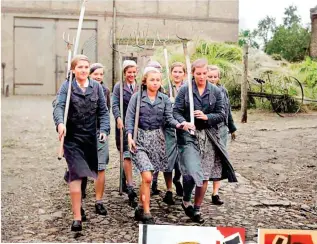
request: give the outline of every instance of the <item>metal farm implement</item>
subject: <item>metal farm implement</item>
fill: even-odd
[[[300,81],[296,78],[291,76],[287,77],[281,81],[280,80],[278,85],[273,86],[269,73],[267,73],[267,77],[268,83],[267,83],[262,79],[254,78],[255,83],[260,84],[260,92],[251,91],[251,87],[249,85],[248,98],[261,98],[262,102],[264,97],[269,101],[274,112],[278,114],[281,117],[290,117],[296,115],[301,109],[304,101],[311,102],[317,102],[313,100],[304,98],[304,91],[303,86]]]

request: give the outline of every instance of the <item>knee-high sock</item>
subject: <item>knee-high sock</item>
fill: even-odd
[[[183,201],[189,202],[191,199],[192,192],[195,186],[195,183],[193,178],[191,177],[193,176],[186,175],[184,176],[183,177],[183,189],[184,193],[183,197]]]
[[[83,177],[82,180],[81,185],[81,189],[82,199],[84,199],[86,194],[87,182],[87,177]]]
[[[175,175],[174,176],[173,181],[179,181],[181,177],[181,173],[179,168],[179,164],[176,162],[174,167],[175,171]]]

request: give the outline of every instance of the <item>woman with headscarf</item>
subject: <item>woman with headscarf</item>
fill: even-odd
[[[182,128],[187,131],[189,123],[185,122],[181,124],[173,118],[171,104],[167,96],[159,91],[161,86],[162,76],[161,72],[155,68],[151,67],[146,67],[144,71],[142,82],[142,87],[141,91],[133,95],[129,104],[125,124],[128,137],[128,142],[130,150],[132,154],[132,161],[141,174],[142,181],[140,188],[140,196],[139,205],[135,211],[135,219],[141,221],[145,224],[153,224],[154,220],[150,212],[150,188],[152,180],[152,173],[162,171],[164,172],[167,166],[167,161],[165,140],[162,128],[164,126],[175,128]],[[137,130],[137,139],[133,138],[137,106],[137,99],[140,95],[140,106]]]
[[[181,174],[179,169],[178,160],[179,160],[177,147],[176,136],[176,132],[174,128],[164,127],[164,132],[166,144],[166,151],[168,158],[168,166],[163,173],[166,185],[166,193],[162,201],[169,205],[174,205],[175,203],[173,198],[172,187],[173,182],[176,188],[176,194],[179,196],[183,196],[183,190],[180,181]],[[184,84],[183,80],[186,72],[184,64],[177,62],[172,64],[170,71],[171,73],[172,81],[173,98],[175,99],[180,88],[180,86]],[[160,193],[157,187],[157,184],[159,172],[154,172],[153,176],[152,187],[152,195],[156,195]],[[162,67],[159,62],[153,60],[148,63],[147,67],[153,67],[157,69],[162,73]],[[168,87],[163,87],[163,92],[170,97],[169,91]],[[173,179],[173,171],[175,168],[175,176]],[[174,100],[171,102],[173,107]]]
[[[123,166],[124,170],[123,189],[128,195],[129,199],[129,206],[136,207],[137,203],[134,201],[137,196],[134,190],[133,183],[132,174],[132,170],[131,155],[128,146],[128,142],[127,137],[125,132],[124,123],[129,102],[132,96],[138,89],[135,79],[137,74],[137,64],[132,60],[125,60],[123,63],[123,73],[124,77],[123,86],[123,118],[121,118],[120,103],[120,82],[116,83],[113,89],[112,100],[112,110],[116,123],[116,142],[117,148],[120,152],[120,129],[123,128],[123,155],[124,161]]]
[[[97,143],[98,149],[98,176],[95,182],[95,199],[96,197],[95,209],[96,213],[102,215],[107,215],[107,211],[103,204],[103,200],[102,200],[104,192],[105,182],[105,169],[109,162],[109,150],[108,141],[99,141],[99,139]],[[105,97],[105,99],[108,110],[110,110],[110,91],[105,85],[103,81],[104,75],[104,66],[99,63],[95,63],[90,66],[90,70],[89,74],[90,78],[96,81],[102,85],[103,90]],[[86,196],[87,178],[82,178],[82,190],[83,200]],[[97,138],[99,138],[100,129],[101,128],[97,127]],[[86,217],[82,218],[85,219]]]

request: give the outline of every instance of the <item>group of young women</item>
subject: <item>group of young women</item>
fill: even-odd
[[[163,172],[166,185],[166,192],[162,202],[171,205],[175,204],[172,191],[174,182],[177,196],[182,197],[182,207],[186,215],[193,221],[199,223],[204,222],[200,209],[209,181],[213,181],[212,203],[219,205],[223,204],[218,193],[220,185],[220,180],[226,179],[230,182],[237,181],[226,151],[226,142],[229,131],[235,140],[235,128],[231,114],[230,104],[227,91],[220,83],[220,69],[215,66],[208,66],[207,60],[199,59],[192,63],[191,71],[193,79],[189,81],[185,81],[187,71],[183,63],[177,62],[172,64],[170,71],[172,85],[171,94],[163,87],[162,76],[162,67],[157,61],[151,61],[144,69],[140,83],[135,82],[138,70],[137,64],[131,60],[124,60],[123,65],[123,118],[120,109],[120,81],[114,86],[112,96],[112,111],[116,124],[116,147],[120,151],[120,129],[124,131],[123,142],[124,174],[123,189],[128,195],[129,203],[135,210],[135,220],[141,221],[145,224],[155,224],[154,219],[150,212],[150,201],[151,195],[158,194],[157,181],[159,172]],[[82,200],[85,196],[87,177],[93,177],[95,181],[96,202],[95,207],[97,214],[107,215],[107,211],[102,202],[105,182],[105,170],[109,160],[109,147],[107,137],[110,132],[110,90],[103,85],[104,67],[100,64],[91,64],[86,56],[78,55],[73,58],[71,66],[74,76],[63,83],[57,95],[53,113],[54,120],[60,139],[64,138],[64,156],[68,165],[68,170],[64,178],[69,184],[74,220],[71,226],[71,231],[82,231],[82,223],[86,218],[85,212],[82,206]],[[133,165],[141,174],[141,184],[139,190],[139,199],[133,184]],[[64,115],[67,93],[68,82],[71,82],[71,93],[66,127],[64,123]],[[191,82],[193,92],[194,118],[194,123],[190,123],[190,101],[188,89],[189,82]],[[193,204],[190,198],[195,187],[195,193]]]

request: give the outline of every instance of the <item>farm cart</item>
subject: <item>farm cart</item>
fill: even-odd
[[[301,83],[297,78],[290,76],[285,78],[277,84],[273,84],[270,78],[269,72],[267,76],[268,83],[266,85],[264,80],[259,78],[254,78],[254,81],[258,84],[260,84],[260,91],[258,92],[251,91],[251,87],[249,83],[249,88],[248,95],[249,97],[258,98],[265,98],[269,101],[274,112],[275,112],[281,117],[287,117],[296,115],[300,111],[304,101],[317,102],[313,100],[307,99],[304,98],[304,91],[303,87]]]

